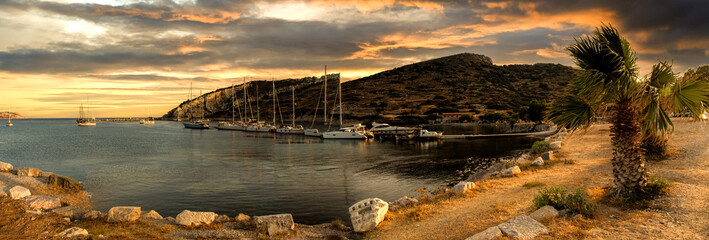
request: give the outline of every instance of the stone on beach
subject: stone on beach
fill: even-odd
[[[404,196],[391,203],[389,203],[390,207],[389,206],[390,210],[394,210],[403,207],[413,204],[418,203],[418,200],[415,198],[411,198],[407,196]]]
[[[205,224],[210,224],[214,221],[217,216],[217,214],[213,212],[196,212],[185,210],[176,216],[176,222],[181,225],[188,226],[194,225],[197,226]]]
[[[555,141],[550,143],[549,147],[551,150],[555,150],[560,149],[562,145],[562,141]]]
[[[474,182],[465,181],[461,181],[453,187],[453,190],[455,194],[464,194],[469,191],[473,189],[476,186]]]
[[[276,214],[278,215],[256,216],[254,217],[254,221],[255,221],[259,229],[267,229],[268,235],[272,236],[281,233],[289,231],[294,229],[295,225],[291,214]]]
[[[541,158],[545,161],[551,160],[553,157],[553,152],[551,151],[547,151],[549,152],[542,153]]]
[[[537,210],[528,216],[535,220],[540,221],[546,218],[551,217],[555,217],[559,216],[559,211],[557,211],[554,207],[547,205]]]
[[[105,216],[105,214],[99,211],[95,210],[91,210],[83,215],[83,218],[86,219],[96,219],[101,218]]]
[[[242,213],[239,213],[235,218],[236,221],[242,222],[251,220],[251,217]]]
[[[365,232],[374,229],[383,220],[385,215],[388,210],[388,203],[378,198],[368,198],[360,201],[351,206],[349,209],[350,216],[354,231],[359,232]]]
[[[52,175],[54,175],[54,173],[50,172],[45,172],[43,171],[39,173],[38,177],[44,178],[48,178]]]
[[[502,237],[502,233],[499,228],[498,226],[494,226],[465,239],[466,240],[490,240]]]
[[[518,166],[514,166],[512,167],[511,167],[502,171],[501,174],[504,176],[513,176],[517,174],[521,173],[521,171],[519,167]]]
[[[29,208],[35,210],[49,210],[61,207],[61,202],[59,198],[51,196],[43,195],[35,195],[33,196],[29,196],[24,198],[23,200],[27,203]]]
[[[68,217],[71,219],[79,219],[83,217],[84,213],[84,211],[76,207],[72,206],[67,206],[63,207],[60,207],[55,209],[50,212],[55,213],[63,217]]]
[[[8,163],[2,162],[0,160],[0,171],[11,171],[13,169],[13,165]]]
[[[141,219],[147,219],[162,220],[163,218],[160,214],[153,210],[150,210],[150,211],[144,214],[141,214]]]
[[[54,174],[50,176],[49,177],[48,184],[61,187],[66,189],[79,190],[83,190],[79,181],[73,178],[67,176],[55,174]]]
[[[90,236],[87,230],[80,228],[76,227],[72,227],[63,231],[56,235],[56,236],[64,238],[85,238],[90,237]]]
[[[42,171],[36,168],[32,168],[26,167],[25,168],[21,168],[17,169],[17,175],[20,176],[34,177],[38,177]]]
[[[9,190],[9,194],[12,199],[20,199],[26,197],[31,196],[31,194],[30,190],[24,187],[20,186],[14,186]]]
[[[535,238],[541,234],[544,234],[549,232],[548,228],[527,215],[520,215],[503,223],[498,226],[502,233],[511,238],[518,239],[531,239]]]
[[[121,206],[117,207],[112,207],[108,212],[107,222],[129,222],[134,221],[140,218],[141,214],[141,207],[125,206]]]
[[[531,164],[531,165],[536,166],[540,166],[544,165],[544,160],[540,157],[536,158]]]

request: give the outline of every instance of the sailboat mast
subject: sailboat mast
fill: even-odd
[[[247,91],[245,78],[244,76],[242,87],[243,87],[244,97],[244,113],[243,117],[247,117]],[[244,121],[244,120],[242,117],[242,121]]]
[[[324,74],[325,72],[324,81],[324,111],[323,109],[324,117],[324,122],[322,123],[327,123],[327,67],[325,64],[325,69]]]
[[[292,87],[292,126],[295,127],[295,108],[294,95],[294,91],[295,87]]]
[[[235,96],[236,94],[234,88],[234,84],[232,84],[232,119],[231,123],[234,123],[235,121]]]
[[[257,113],[257,122],[260,122],[260,112],[259,101],[258,84],[255,85],[256,89],[256,97]]]
[[[337,78],[337,95],[340,95],[340,126],[342,126],[342,80],[341,82],[339,75]]]
[[[273,124],[275,127],[276,123],[276,99],[275,82],[273,78],[272,79],[272,83],[273,101]]]
[[[190,113],[188,122],[189,121],[192,121],[193,117],[193,111],[192,111],[189,103],[193,101],[192,86],[192,82],[190,82],[190,88],[189,97],[188,108],[188,112]]]

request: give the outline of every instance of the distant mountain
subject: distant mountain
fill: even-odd
[[[412,64],[396,68],[342,84],[343,104],[343,111],[348,118],[376,118],[381,115],[423,115],[435,112],[466,111],[477,108],[504,110],[515,110],[535,99],[552,100],[559,96],[575,76],[576,71],[570,67],[557,64],[513,65],[495,66],[490,58],[482,55],[464,53]],[[318,104],[318,121],[322,118],[322,100],[318,103],[322,88],[322,77],[308,77],[301,79],[289,79],[276,81],[278,101],[284,120],[290,119],[291,109],[291,86],[296,88],[296,114],[303,120],[311,120]],[[207,101],[205,116],[209,118],[231,118],[231,91],[229,87],[205,94]],[[273,118],[271,94],[272,86],[270,81],[254,81],[247,89],[253,111],[256,111],[255,87],[259,88],[261,120]],[[166,114],[165,118],[176,118],[176,112],[188,113],[192,112],[201,113],[201,99],[194,101],[187,101]],[[336,105],[335,98],[337,91],[337,76],[330,75],[328,83],[328,113]],[[242,86],[238,85],[235,92],[237,100],[243,98]],[[276,118],[280,121],[280,113]]]
[[[9,115],[8,112],[0,112],[0,119],[5,119],[9,117],[7,116],[11,116],[12,119],[23,119],[26,118],[18,113],[14,112],[9,112]]]

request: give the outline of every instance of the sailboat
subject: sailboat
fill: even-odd
[[[204,117],[204,109],[202,112],[202,117],[198,120],[192,120],[193,116],[191,110],[190,113],[190,121],[184,122],[182,122],[185,128],[196,129],[208,129],[210,128],[208,123],[209,122],[204,120],[203,115]],[[190,100],[192,97],[192,84],[190,84]],[[200,94],[201,96],[201,91]],[[206,103],[206,98],[205,101]]]
[[[78,119],[76,121],[78,126],[96,126],[96,122],[91,120],[94,120],[92,119],[88,119],[85,115],[83,104],[81,104],[80,107],[80,115]],[[87,108],[88,110],[88,107]]]
[[[218,126],[216,128],[220,130],[243,130],[243,129],[240,123],[235,122],[235,97],[236,93],[234,89],[234,85],[232,83],[232,115],[231,122],[220,122]]]
[[[10,112],[10,111],[7,112],[8,118],[8,120],[6,124],[7,127],[10,127],[14,125],[11,121],[11,116],[12,116]]]
[[[276,131],[277,133],[290,134],[304,134],[304,130],[303,126],[295,124],[295,97],[294,93],[295,87],[292,87],[292,122],[290,126],[283,126],[277,129]]]
[[[341,82],[338,78],[338,89],[339,111],[339,122],[341,127],[338,131],[334,131],[328,132],[323,133],[323,138],[326,139],[367,139],[366,131],[365,127],[361,124],[357,124],[350,127],[342,127],[343,124],[342,119],[342,97]]]
[[[327,78],[328,80],[327,71],[327,67],[325,64],[324,71],[324,82],[323,86],[324,94],[324,109],[323,111],[324,119],[323,123],[327,123]],[[304,129],[304,135],[307,136],[317,137],[321,137],[324,135],[316,128],[312,128],[312,124],[310,129]],[[315,112],[316,114],[317,112],[317,106]],[[315,119],[314,118],[313,125],[315,121]],[[318,103],[319,105],[319,101],[318,99]],[[313,117],[315,118],[316,116]]]
[[[141,124],[148,125],[154,124],[155,122],[153,118],[154,117],[150,117],[146,118],[140,119],[139,123]]]

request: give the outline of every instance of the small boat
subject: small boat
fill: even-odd
[[[282,126],[276,129],[277,134],[278,133],[285,134],[304,134],[305,130],[302,125],[296,125],[295,122],[295,102],[294,87],[292,87],[292,121],[291,126]]]
[[[14,125],[11,121],[11,114],[8,110],[7,114],[8,116],[8,120],[6,124],[7,127],[10,127]]]
[[[427,129],[423,129],[419,131],[417,135],[414,136],[414,139],[423,140],[436,140],[441,138],[443,134],[444,133],[432,131],[425,130]]]
[[[78,126],[96,126],[96,122],[92,121],[94,119],[90,119],[86,118],[83,106],[83,104],[81,104],[80,107],[80,116],[76,121]],[[88,110],[88,107],[87,108]]]
[[[417,129],[418,128],[392,126],[386,123],[378,123],[374,122],[369,130],[376,137],[381,137],[402,135],[406,136],[407,135],[412,135]]]
[[[144,124],[148,125],[155,124],[154,118],[150,117],[146,119],[141,119],[139,122],[140,124]]]
[[[196,129],[208,129],[210,128],[208,119],[204,119],[204,110],[203,108],[201,117],[199,120],[195,120],[183,122],[182,123],[185,128]],[[191,98],[192,85],[190,85],[190,96]],[[203,107],[206,106],[206,102],[203,102]],[[190,112],[190,119],[192,119],[192,115]],[[200,90],[200,94],[201,96],[201,92]]]
[[[310,129],[304,129],[303,134],[306,136],[318,137],[322,137],[323,135],[318,129],[312,128]]]
[[[366,131],[363,125],[359,124],[357,124],[351,127],[345,127],[341,128],[337,131],[327,132],[323,133],[322,136],[324,139],[365,139],[369,138],[362,132]]]
[[[231,122],[219,122],[218,126],[216,128],[220,130],[244,130],[244,127],[242,127],[243,123],[241,122],[236,122],[235,119],[235,95],[234,85],[232,85],[232,117]]]

